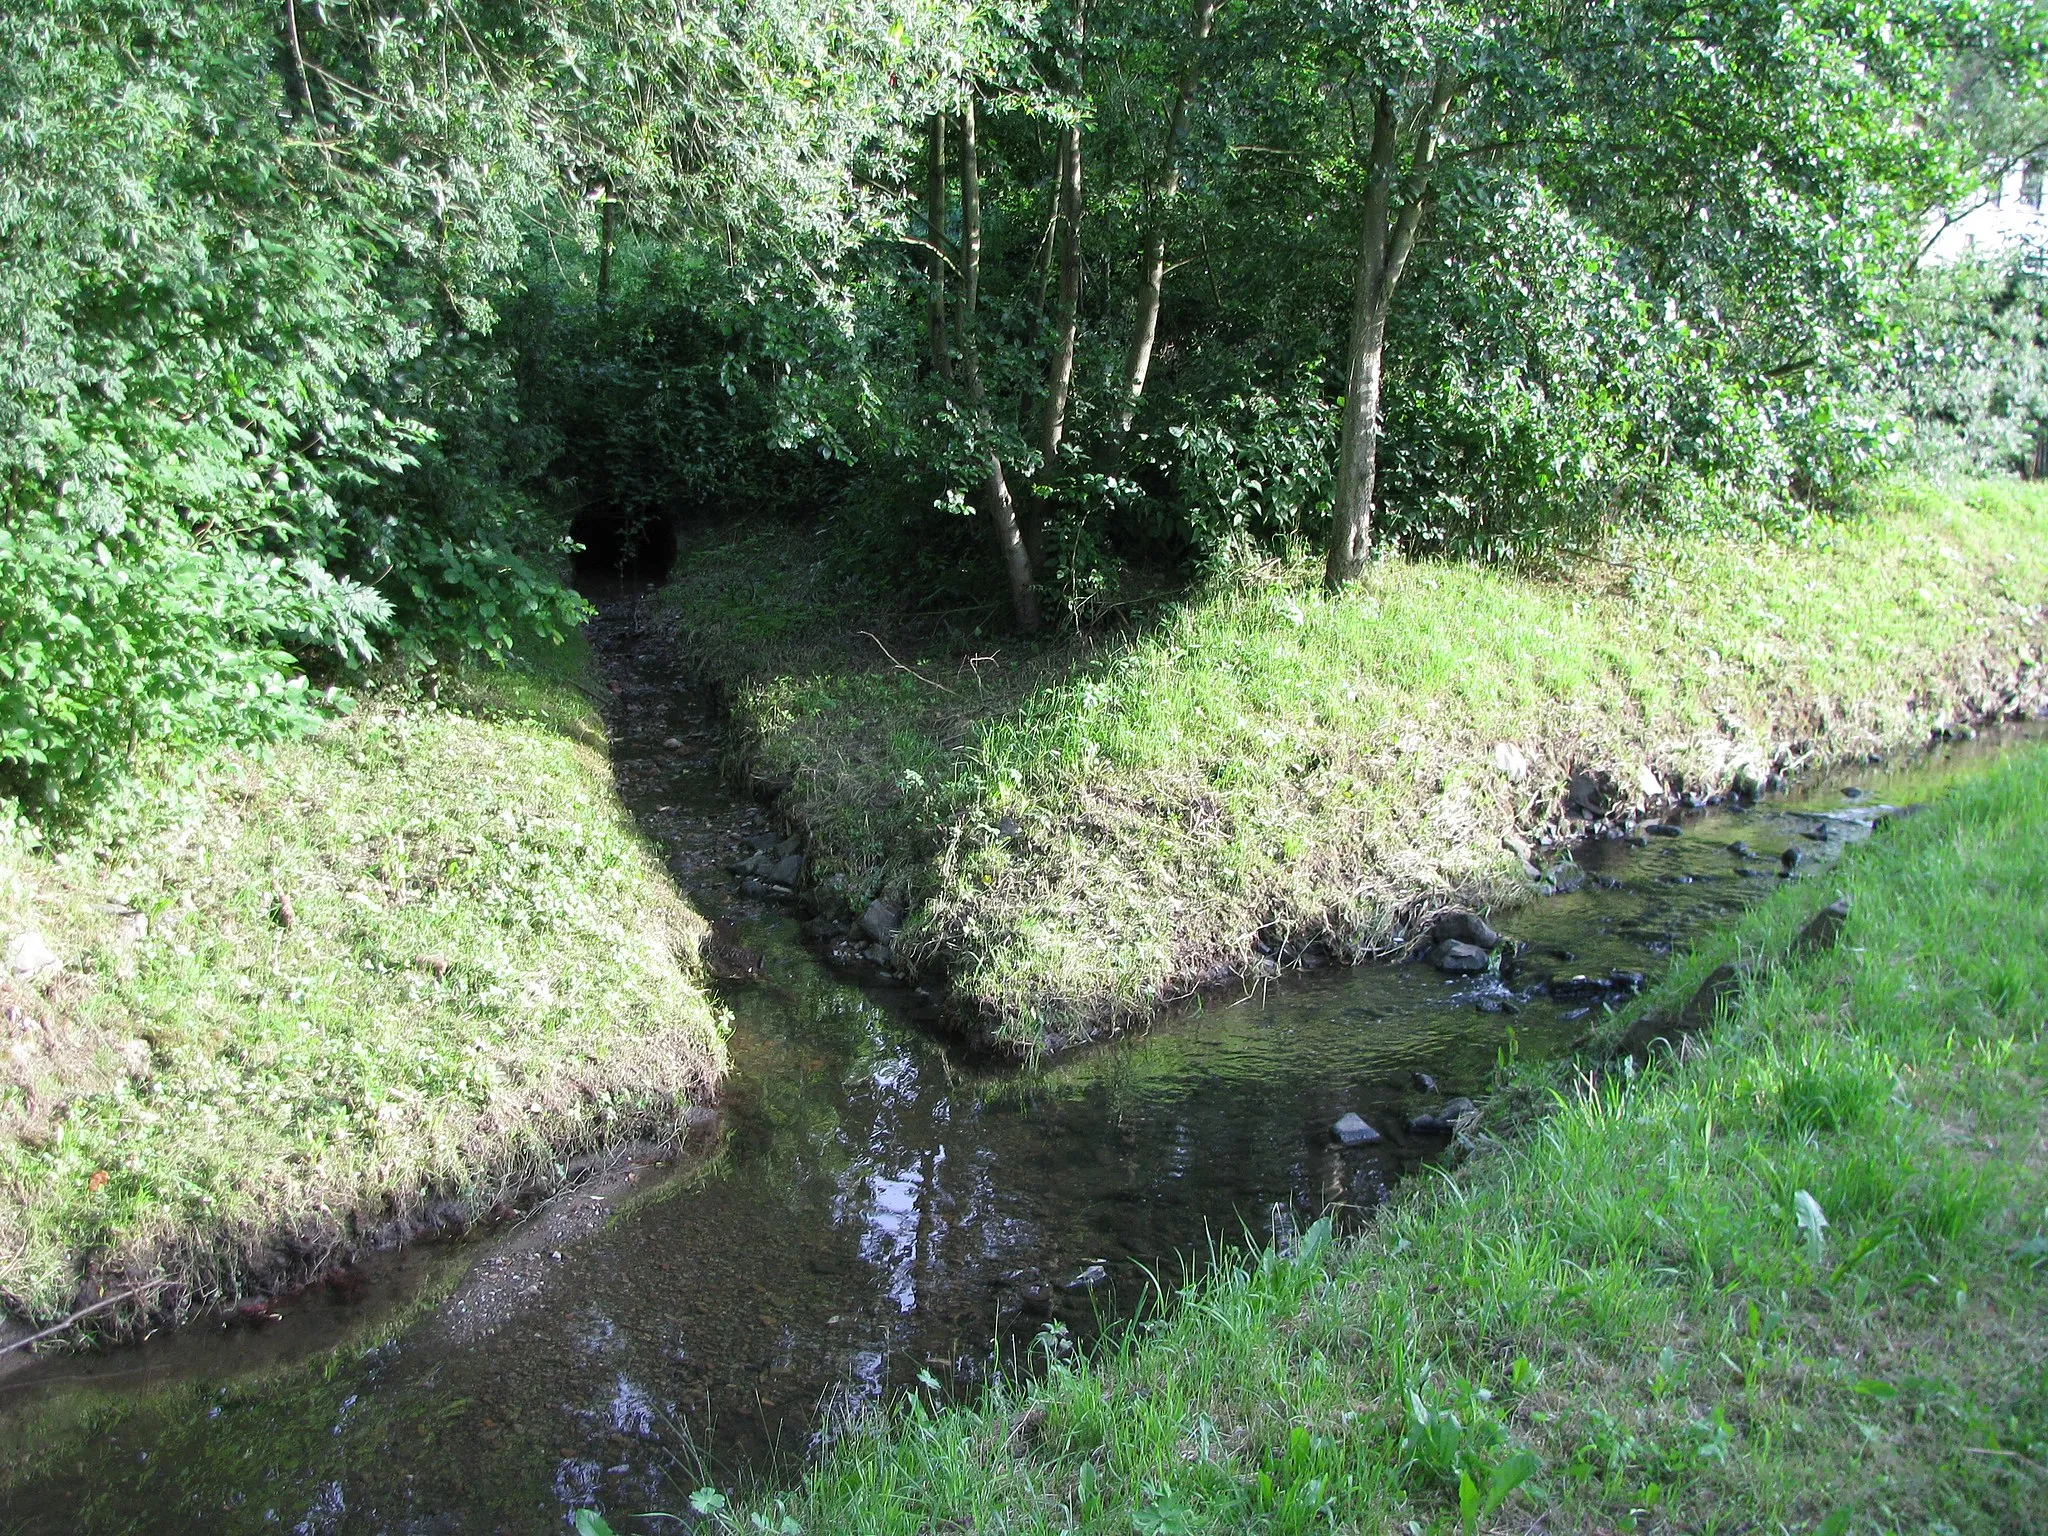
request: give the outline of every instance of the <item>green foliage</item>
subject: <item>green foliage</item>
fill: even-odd
[[[730,522],[814,508],[835,489],[829,466],[817,453],[782,441],[773,391],[763,379],[779,370],[767,354],[776,341],[773,322],[747,301],[733,272],[699,252],[628,234],[611,260],[611,293],[595,295],[586,269],[567,279],[536,271],[502,323],[501,338],[516,355],[521,424],[549,439],[549,457],[538,473],[554,505],[600,514],[624,528],[712,519]]]
[[[1914,424],[1911,454],[1930,468],[1969,473],[2034,473],[2039,443],[2048,435],[2048,278],[2017,256],[2000,261],[1968,260],[1922,272],[1908,290],[1897,315],[1898,333],[1881,385]]]
[[[0,146],[9,195],[0,211],[11,253],[0,298],[16,347],[0,413],[0,493],[10,537],[5,615],[13,658],[1,696],[0,787],[45,810],[114,780],[138,752],[274,736],[308,723],[300,656],[362,662],[390,624],[415,568],[367,559],[360,498],[413,463],[446,401],[449,285],[484,275],[511,254],[504,241],[453,227],[438,175],[481,146],[458,131],[412,139],[412,166],[376,162],[375,132],[296,114],[278,63],[275,14],[242,5],[134,3],[19,7],[0,46],[0,90],[15,116]]]
[[[311,713],[293,657],[277,648],[280,634],[314,629],[325,616],[297,596],[325,574],[314,566],[300,582],[277,561],[249,556],[230,542],[225,550],[209,549],[171,518],[150,527],[133,518],[105,531],[55,518],[22,517],[0,526],[0,629],[9,639],[0,661],[0,793],[25,798],[34,809],[47,810],[100,789],[107,768],[142,746],[188,749],[276,735],[309,722]],[[380,614],[345,587],[337,592],[356,635]]]
[[[2001,145],[2030,130],[2045,57],[2037,8],[1986,17],[1966,3],[1860,11],[1827,3],[1705,12],[1657,0],[1566,14],[1543,6],[1223,7],[1207,44],[1195,46],[1183,7],[1126,0],[1089,9],[1083,40],[1068,5],[1007,18],[1006,44],[981,60],[978,353],[993,404],[984,415],[950,399],[926,350],[932,244],[955,270],[966,258],[960,209],[928,231],[915,177],[876,204],[898,244],[874,251],[840,282],[842,327],[821,327],[813,372],[775,381],[787,416],[859,463],[870,488],[841,505],[859,540],[933,607],[952,607],[990,587],[950,568],[986,558],[984,540],[957,515],[974,508],[991,449],[1008,465],[1027,523],[1043,522],[1043,582],[1078,619],[1102,611],[1143,570],[1220,563],[1315,536],[1329,502],[1373,100],[1388,91],[1408,121],[1437,80],[1453,84],[1440,165],[1387,340],[1379,522],[1406,551],[1537,562],[1592,545],[1620,522],[1685,536],[1733,519],[1796,523],[1899,457],[1903,415],[1946,408],[1925,387],[1871,389],[1897,356],[1894,335],[1930,209],[1967,200]],[[1047,230],[1059,128],[1080,121],[1087,194],[1074,392],[1059,453],[1046,463],[1038,430],[1057,318],[1050,294],[1058,230]],[[1117,425],[1138,254],[1156,231],[1171,254],[1152,373],[1129,435]],[[1177,198],[1164,202],[1165,128],[1179,92],[1189,91]],[[1952,327],[1991,324],[1984,295],[1956,287]]]
[[[534,500],[562,446],[550,420],[522,423],[511,361],[490,334],[536,232],[609,187],[628,186],[671,240],[739,240],[760,259],[829,260],[866,226],[855,163],[893,149],[899,120],[953,76],[974,20],[954,7],[913,0],[854,8],[733,0],[696,10],[687,28],[632,6],[393,0],[277,7],[244,0],[26,0],[7,6],[0,41],[1,324],[10,338],[0,390],[0,518],[9,541],[0,597],[10,662],[0,677],[0,793],[58,815],[120,780],[140,758],[288,734],[311,721],[303,670],[359,667],[382,649],[501,658],[532,640],[559,640],[583,610],[561,584],[561,513]]]

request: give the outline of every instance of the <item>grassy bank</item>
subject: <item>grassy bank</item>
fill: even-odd
[[[1644,1008],[1668,1007],[1732,950],[1786,957],[1788,937],[1830,896],[1854,903],[1838,948],[1772,964],[1681,1062],[1663,1057],[1640,1077],[1531,1069],[1488,1107],[1479,1151],[1453,1177],[1419,1180],[1356,1241],[1244,1259],[1190,1289],[1114,1349],[956,1411],[916,1401],[835,1446],[786,1507],[789,1520],[811,1532],[1237,1532],[1546,1530],[2015,1533],[2048,1525],[2048,753],[2032,751],[1850,853],[1825,884],[1797,882],[1681,967]]]
[[[450,686],[440,700],[374,694],[323,733],[258,760],[223,759],[147,828],[114,847],[51,853],[16,829],[0,839],[0,935],[36,935],[62,969],[0,977],[0,1296],[19,1317],[45,1321],[100,1297],[166,1279],[147,1299],[170,1309],[315,1264],[393,1222],[473,1212],[600,1139],[665,1130],[713,1085],[724,1061],[720,1026],[696,979],[699,920],[675,895],[611,792],[602,723],[571,682],[534,673],[494,673]]]
[[[1266,570],[1186,600],[1118,636],[1031,648],[999,635],[886,626],[801,539],[764,536],[688,549],[670,597],[708,672],[727,687],[748,768],[812,837],[816,869],[836,875],[851,909],[880,892],[913,909],[898,950],[914,965],[948,970],[957,998],[993,1038],[1024,1050],[1056,1045],[1185,989],[1317,941],[1342,955],[1385,948],[1418,909],[1518,894],[1523,868],[1511,840],[1557,824],[1574,769],[1605,771],[1614,810],[1924,740],[1932,728],[2036,705],[2048,581],[2048,494],[2035,485],[1889,492],[1861,516],[1817,528],[1804,543],[1729,540],[1664,549],[1618,544],[1602,559],[1549,578],[1455,564],[1381,563],[1356,592],[1326,599],[1308,568]]]

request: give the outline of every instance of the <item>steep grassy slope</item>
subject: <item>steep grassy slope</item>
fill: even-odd
[[[35,936],[63,968],[0,978],[0,1294],[15,1313],[40,1321],[138,1285],[159,1310],[314,1262],[385,1223],[425,1211],[474,1212],[573,1151],[628,1134],[662,1132],[709,1092],[723,1068],[722,1030],[697,980],[698,919],[676,896],[612,794],[601,725],[571,684],[536,674],[473,677],[444,701],[377,695],[321,734],[258,760],[222,760],[152,828],[115,847],[52,854],[16,828],[0,838],[0,936]]]
[[[1450,901],[1512,899],[1524,888],[1517,840],[1557,825],[1574,770],[1604,771],[1620,815],[1668,797],[1924,741],[1931,730],[2037,706],[2048,580],[2048,491],[2033,485],[1892,492],[1868,512],[1791,544],[1762,539],[1660,548],[1618,543],[1604,559],[1549,578],[1455,564],[1379,563],[1357,591],[1327,599],[1308,568],[1261,571],[1168,607],[1153,623],[1110,638],[1026,648],[999,634],[887,626],[801,538],[762,535],[690,549],[670,596],[709,673],[727,687],[748,768],[813,840],[814,862],[851,913],[880,892],[913,912],[897,948],[908,964],[947,971],[963,1011],[994,1039],[1022,1051],[1060,1045],[1189,987],[1318,944],[1342,957],[1390,946],[1413,913]]]

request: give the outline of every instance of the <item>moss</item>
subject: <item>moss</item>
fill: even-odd
[[[7,1073],[0,1087],[0,1294],[22,1316],[45,1319],[97,1294],[167,1279],[161,1305],[187,1304],[445,1201],[471,1212],[607,1138],[664,1133],[723,1071],[723,1029],[695,968],[701,921],[677,897],[612,792],[601,721],[564,675],[464,674],[442,689],[445,705],[397,690],[373,694],[318,735],[259,758],[221,758],[146,831],[117,846],[54,852],[14,837],[0,845],[0,921],[8,935],[36,930],[67,963],[57,975],[6,983]]]
[[[1503,842],[1555,824],[1574,768],[1608,770],[1627,804],[1645,780],[1702,790],[1923,742],[1931,729],[2038,704],[2038,653],[2048,601],[2048,491],[1989,485],[1892,490],[1856,518],[1817,525],[1801,543],[1760,538],[1668,547],[1619,537],[1603,559],[1548,577],[1462,564],[1381,562],[1355,592],[1326,598],[1309,567],[1273,567],[1191,595],[1128,633],[1041,645],[866,616],[817,550],[787,538],[688,550],[669,600],[731,702],[744,759],[854,896],[894,884],[921,907],[902,944],[920,965],[948,974],[962,1013],[1019,1050],[1055,1047],[1253,960],[1255,945],[1323,940],[1344,953],[1382,949],[1417,908],[1518,895],[1519,862]]]

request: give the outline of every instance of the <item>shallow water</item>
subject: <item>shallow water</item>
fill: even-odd
[[[615,756],[624,792],[692,899],[763,953],[763,980],[730,989],[735,1073],[719,1122],[681,1157],[641,1163],[560,1196],[488,1239],[419,1248],[384,1264],[366,1301],[300,1303],[257,1330],[209,1322],[103,1357],[45,1359],[0,1379],[0,1530],[544,1531],[564,1529],[568,1510],[598,1504],[621,1529],[676,1529],[621,1512],[685,1508],[692,1488],[785,1476],[847,1416],[905,1389],[960,1391],[1044,1348],[1142,1304],[1155,1273],[1170,1286],[1213,1249],[1331,1209],[1366,1210],[1445,1144],[1405,1133],[1408,1117],[1488,1086],[1500,1054],[1564,1051],[1597,1021],[1575,1007],[1411,964],[1305,973],[1035,1071],[995,1068],[956,1054],[915,1023],[916,994],[864,987],[814,958],[789,917],[739,898],[723,871],[736,839],[767,825],[718,786],[718,728],[622,603],[597,628],[617,692]],[[1777,853],[1795,845],[1819,906],[1828,863],[1865,829],[1823,813],[1922,800],[2001,745],[1986,739],[1916,761],[1760,807],[1688,816],[1682,838],[1581,846],[1588,887],[1506,914],[1502,927],[1531,945],[1527,973],[1660,969],[1670,953],[1777,886]],[[1377,1146],[1338,1149],[1328,1128],[1347,1109],[1386,1133]]]

